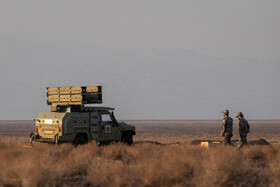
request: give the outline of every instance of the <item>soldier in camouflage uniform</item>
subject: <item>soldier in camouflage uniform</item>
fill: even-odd
[[[243,113],[241,112],[239,112],[237,116],[235,117],[239,119],[239,133],[240,137],[238,147],[243,147],[241,146],[247,145],[247,134],[250,130],[250,127],[248,122],[245,118],[244,120]]]
[[[222,130],[220,136],[223,137],[223,141],[224,145],[229,144],[230,146],[231,142],[233,122],[233,119],[229,116],[229,112],[230,111],[226,110],[222,112],[224,115],[223,123],[222,126]]]

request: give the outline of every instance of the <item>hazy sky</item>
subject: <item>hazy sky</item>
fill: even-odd
[[[116,116],[120,119],[220,119],[222,110],[229,109],[232,116],[241,110],[247,119],[280,119],[280,1],[248,0],[192,0],[156,0],[90,1],[50,0],[46,1],[30,0],[21,1],[7,0],[0,0],[0,90],[0,120],[33,119],[40,112],[47,111],[45,87],[57,86],[103,85],[104,106],[116,107]]]

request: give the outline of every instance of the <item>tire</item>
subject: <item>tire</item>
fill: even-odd
[[[74,141],[73,144],[74,145],[76,146],[85,144],[86,143],[87,143],[85,139],[81,136],[77,136]]]
[[[124,143],[128,145],[132,145],[133,143],[133,136],[129,135],[125,135],[123,136],[121,141]]]

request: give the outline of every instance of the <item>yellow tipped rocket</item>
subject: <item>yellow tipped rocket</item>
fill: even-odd
[[[70,106],[80,105],[87,104],[100,104],[103,102],[102,99],[102,86],[85,86],[81,87],[48,87],[47,90],[47,104],[50,105],[50,111],[58,111],[62,108],[64,108]]]

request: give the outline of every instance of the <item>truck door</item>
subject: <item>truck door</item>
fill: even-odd
[[[116,139],[116,127],[113,120],[112,119],[111,114],[108,112],[105,113],[105,112],[100,114],[101,118],[101,127],[102,141],[112,141]]]

